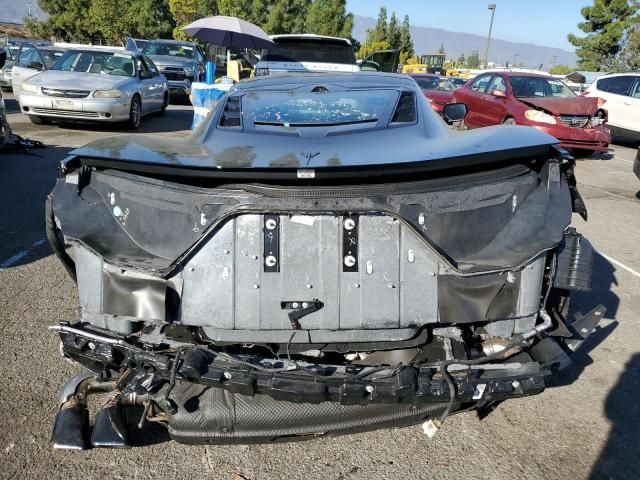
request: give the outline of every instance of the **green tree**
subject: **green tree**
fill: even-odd
[[[639,21],[638,10],[640,6],[637,0],[593,0],[593,6],[584,7],[581,11],[585,21],[577,25],[587,35],[583,37],[578,37],[572,34],[568,34],[568,40],[577,48],[576,52],[579,58],[578,65],[581,69],[596,71],[600,70],[605,59],[615,57],[621,49],[624,34],[630,26]]]
[[[314,0],[309,7],[306,19],[307,30],[311,31],[316,34],[333,36],[345,38],[350,38],[353,26],[353,15],[346,12],[346,0]]]
[[[173,31],[173,37],[177,39],[187,39],[188,37],[180,28],[198,19],[217,14],[217,4],[216,0],[169,0],[169,8],[174,20],[176,26]]]
[[[308,13],[309,3],[305,0],[273,0],[266,23],[263,25],[263,29],[270,34],[293,33],[303,33],[306,31],[305,26],[305,21]]]
[[[456,62],[458,67],[464,67],[466,64],[466,59],[464,53],[461,53]]]
[[[400,28],[400,63],[405,64],[409,58],[413,57],[415,53],[414,46],[410,31],[410,24],[408,15],[405,15],[402,24]]]
[[[400,49],[401,37],[400,26],[395,12],[393,12],[390,18],[389,22],[387,26],[387,41],[392,49]]]
[[[91,0],[90,6],[87,13],[96,29],[109,45],[121,45],[126,36],[131,35],[134,25],[134,19],[135,15],[130,0]]]
[[[557,65],[553,67],[552,67],[549,72],[552,75],[567,75],[573,71],[573,69],[568,66],[564,65]]]
[[[605,58],[603,62],[603,70],[614,72],[628,72],[640,70],[640,24],[634,24],[626,32],[619,52],[614,56]]]
[[[440,54],[446,54],[446,51],[443,43],[442,42],[438,52]]]
[[[467,58],[466,63],[466,68],[473,69],[478,69],[480,66],[480,59],[478,50],[474,50]]]
[[[389,43],[385,40],[375,42],[362,44],[356,55],[358,59],[363,59],[376,51],[389,49],[390,47]]]
[[[91,0],[39,0],[39,5],[42,10],[48,14],[48,19],[44,21],[38,21],[34,19],[27,19],[25,26],[29,33],[35,36],[43,38],[54,38],[67,41],[86,41],[91,40],[96,33],[94,25],[87,13],[91,4]]]
[[[135,13],[133,17],[132,30],[132,34],[137,37],[146,38],[171,38],[173,28],[175,27],[175,23],[169,7],[169,0],[133,0],[131,8]]]
[[[366,43],[371,43],[383,41],[388,41],[387,26],[387,9],[381,6],[376,24],[373,29],[370,29],[367,36]]]

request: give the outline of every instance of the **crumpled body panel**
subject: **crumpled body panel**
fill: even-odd
[[[165,276],[174,270],[229,219],[242,213],[314,214],[383,213],[405,222],[459,274],[470,274],[511,269],[522,265],[542,252],[557,245],[571,219],[571,197],[567,184],[556,161],[549,161],[537,172],[520,165],[492,171],[422,182],[393,184],[363,188],[354,195],[351,187],[318,188],[313,190],[242,185],[204,189],[112,171],[92,171],[90,182],[78,193],[78,179],[68,176],[58,181],[53,193],[53,209],[67,240],[81,242],[112,264],[135,268]]]

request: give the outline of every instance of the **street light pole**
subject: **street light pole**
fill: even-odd
[[[488,68],[488,57],[491,38],[495,12],[496,8],[496,4],[489,4],[487,9],[491,10],[491,18],[489,32],[488,34],[486,46],[484,58],[484,69]]]

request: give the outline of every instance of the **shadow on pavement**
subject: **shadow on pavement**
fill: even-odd
[[[191,107],[187,108],[172,108],[167,109],[166,113],[162,117],[158,114],[150,114],[142,118],[140,126],[137,130],[129,130],[125,125],[118,123],[101,123],[97,122],[93,123],[54,123],[61,128],[69,130],[83,131],[118,132],[127,134],[175,132],[190,129],[193,119],[193,110]]]
[[[603,257],[596,253],[594,260],[591,292],[573,292],[571,299],[570,319],[577,313],[586,314],[599,304],[603,304],[607,309],[604,319],[615,320],[605,325],[599,325],[595,330],[585,341],[576,352],[571,355],[572,364],[559,372],[548,380],[548,386],[563,386],[572,384],[581,376],[583,371],[594,362],[589,354],[603,342],[617,327],[619,322],[615,321],[620,301],[612,287],[618,284],[615,274],[616,268]]]
[[[636,480],[640,478],[640,403],[638,399],[640,395],[640,354],[635,354],[626,365],[624,371],[613,388],[609,393],[605,403],[605,414],[612,424],[606,444],[593,468],[590,476],[590,480],[619,479]]]
[[[143,406],[133,406],[126,409],[126,425],[129,436],[129,440],[132,446],[146,446],[168,442],[170,439],[167,428],[159,424],[147,421],[144,425],[142,429],[138,429],[138,424],[144,412]]]
[[[34,149],[26,153],[24,150],[0,151],[0,204],[3,208],[0,217],[0,268],[9,268],[31,262],[47,256],[51,253],[45,238],[45,200],[55,183],[58,173],[58,163],[67,156],[70,149],[59,147],[47,147],[43,149]]]

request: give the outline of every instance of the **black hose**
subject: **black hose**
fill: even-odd
[[[62,263],[65,269],[72,279],[77,283],[76,269],[74,260],[70,257],[66,251],[64,243],[61,237],[61,233],[56,224],[52,204],[52,199],[50,194],[47,198],[45,206],[45,216],[46,236],[52,250],[57,257]]]

